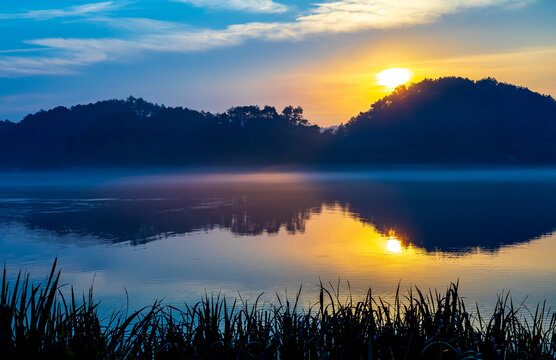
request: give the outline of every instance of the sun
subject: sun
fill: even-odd
[[[401,68],[391,68],[382,71],[376,74],[377,78],[377,84],[385,86],[389,88],[394,88],[400,85],[407,83],[410,79],[412,75],[411,71],[409,69]]]

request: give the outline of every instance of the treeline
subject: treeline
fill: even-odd
[[[126,100],[110,100],[68,108],[60,107],[27,116],[18,123],[7,121],[0,122],[0,166],[16,168],[85,166],[177,166],[201,164],[228,165],[242,164],[351,163],[556,163],[556,102],[553,98],[536,93],[524,88],[498,82],[490,78],[477,81],[461,78],[450,77],[433,80],[428,79],[406,87],[401,85],[391,94],[373,104],[369,111],[360,114],[334,130],[323,129],[304,118],[302,108],[289,106],[279,112],[273,107],[239,106],[218,114],[150,103],[140,98],[130,97]]]
[[[168,107],[149,103],[140,98],[130,97],[126,100],[108,100],[86,105],[80,105],[69,108],[60,107],[26,116],[20,123],[3,122],[0,126],[0,148],[2,152],[1,165],[17,167],[97,166],[144,165],[178,165],[212,163],[277,163],[308,160],[312,150],[321,147],[323,138],[318,126],[310,125],[303,117],[301,108],[286,107],[280,114],[274,107],[266,106],[262,109],[256,106],[234,107],[221,114],[213,114],[180,107]]]
[[[515,162],[528,163],[556,163],[556,102],[551,96],[544,96],[524,88],[498,82],[490,77],[476,82],[465,78],[448,77],[435,80],[427,79],[407,87],[401,85],[391,94],[373,104],[370,110],[351,119],[346,126],[335,151],[343,154],[342,158],[360,162],[373,162],[390,161],[414,163],[455,162],[474,162],[497,163]]]

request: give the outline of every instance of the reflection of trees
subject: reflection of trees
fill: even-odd
[[[304,232],[306,222],[313,213],[319,213],[322,202],[316,194],[316,189],[298,185],[282,186],[278,189],[273,185],[251,186],[246,189],[238,186],[218,187],[193,187],[189,188],[147,192],[143,189],[124,192],[122,200],[89,202],[71,201],[44,201],[33,204],[23,204],[18,211],[10,204],[10,211],[31,228],[47,229],[61,235],[72,232],[95,235],[101,239],[113,241],[133,241],[139,243],[161,236],[211,230],[218,228],[224,228],[237,235],[259,235],[265,233],[277,233],[282,227],[290,234]]]
[[[312,215],[320,213],[324,205],[337,205],[360,221],[371,223],[380,231],[385,233],[391,229],[414,244],[430,250],[436,249],[445,250],[479,246],[493,250],[501,245],[527,241],[553,230],[556,223],[556,184],[540,183],[534,185],[505,183],[466,184],[428,183],[340,183],[300,184],[216,185],[155,188],[116,189],[112,194],[102,193],[103,197],[120,196],[121,200],[107,201],[42,201],[34,203],[8,204],[0,205],[0,218],[17,218],[31,228],[46,229],[60,234],[71,233],[90,234],[107,241],[130,241],[140,243],[164,236],[224,228],[237,235],[259,235],[265,233],[274,234],[282,229],[292,234],[304,232],[306,224]],[[96,194],[86,194],[90,197],[101,197]]]

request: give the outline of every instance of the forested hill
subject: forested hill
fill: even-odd
[[[177,166],[207,164],[218,165],[317,163],[536,163],[556,164],[556,100],[526,89],[488,79],[476,81],[460,78],[442,78],[435,80],[425,80],[407,87],[400,86],[391,94],[373,104],[369,111],[360,113],[345,125],[325,131],[305,119],[301,108],[287,107],[280,112],[273,107],[242,106],[232,108],[220,115],[177,107],[165,107],[131,97],[126,100],[110,100],[68,108],[60,107],[26,116],[21,122],[0,121],[0,168],[138,166]]]
[[[415,163],[444,162],[470,162],[503,163],[507,162],[556,163],[556,102],[552,97],[540,95],[525,88],[498,82],[490,78],[477,81],[452,77],[434,80],[424,80],[406,87],[400,86],[391,94],[373,104],[370,110],[351,119],[345,127],[343,137],[335,150],[352,161],[373,162],[389,161]]]
[[[214,114],[177,107],[168,107],[152,104],[140,99],[131,97],[126,100],[110,100],[68,108],[60,107],[26,116],[21,122],[15,124],[8,122],[0,123],[0,150],[2,154],[0,165],[12,167],[115,166],[177,166],[191,164],[241,164],[280,163],[308,161],[316,149],[321,148],[323,137],[318,126],[309,125],[303,117],[301,108],[286,107],[280,114],[275,108],[267,106],[262,109],[256,106],[234,107],[221,114]]]

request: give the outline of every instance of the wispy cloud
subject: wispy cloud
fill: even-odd
[[[31,10],[20,13],[4,14],[0,14],[0,19],[23,19],[46,20],[54,18],[67,17],[76,17],[109,12],[121,8],[124,4],[116,4],[110,1],[110,2],[91,3],[59,9]]]
[[[154,34],[164,32],[169,33],[167,32],[183,31],[192,28],[186,24],[177,22],[158,20],[148,18],[128,17],[119,17],[97,16],[93,17],[88,17],[72,21],[73,22],[83,22],[92,23],[116,29],[128,31],[135,34]]]
[[[288,11],[288,7],[286,5],[269,0],[176,0],[176,1],[190,4],[197,7],[206,7],[216,9],[236,10],[257,13],[282,13]]]
[[[132,39],[100,39],[54,38],[30,40],[25,43],[44,47],[51,50],[52,57],[35,57],[31,59],[6,56],[0,58],[0,75],[67,73],[73,67],[91,64],[102,61],[115,60],[133,56],[139,52],[189,52],[202,51],[220,47],[239,45],[250,39],[282,40],[301,39],[313,34],[354,32],[363,30],[402,27],[430,23],[445,15],[472,8],[491,6],[511,7],[523,3],[523,0],[343,0],[316,4],[305,14],[290,22],[258,22],[230,25],[222,29],[183,29],[168,23],[147,19],[118,19],[108,20],[113,23],[141,29]],[[156,31],[144,32],[145,24],[165,31]],[[108,7],[113,6],[113,2],[108,2],[103,6]],[[206,0],[190,0],[207,3],[212,1]],[[247,0],[236,0],[241,3]]]
[[[302,31],[307,33],[328,32],[349,32],[375,28],[389,28],[431,23],[445,15],[452,14],[463,10],[497,5],[509,7],[531,2],[533,0],[415,0],[411,1],[403,0],[342,0],[317,4],[316,8],[309,14],[297,18],[297,23],[301,25]]]
[[[0,50],[0,53],[21,53],[32,52],[43,51],[46,49],[42,48],[29,48],[25,49],[16,49],[4,50]]]

